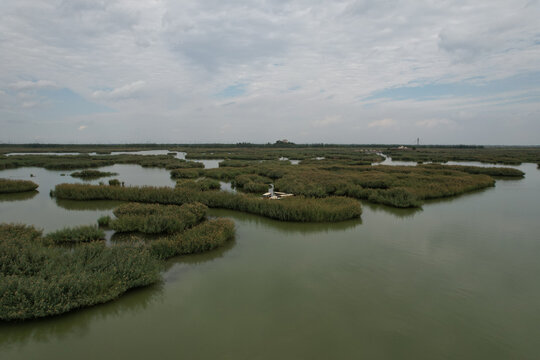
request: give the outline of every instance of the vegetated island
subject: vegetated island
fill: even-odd
[[[85,179],[96,179],[104,177],[109,177],[118,175],[117,173],[113,172],[104,172],[96,170],[81,170],[83,171],[75,172],[71,173],[70,176],[73,177]]]
[[[181,206],[168,206],[144,204],[124,204],[115,210],[116,219],[100,218],[101,225],[108,225],[122,232],[137,231],[134,236],[137,241],[105,245],[103,231],[93,226],[66,228],[43,236],[41,231],[30,226],[0,223],[0,319],[5,321],[26,320],[56,315],[109,301],[117,298],[129,289],[148,285],[161,281],[160,272],[163,268],[165,259],[175,256],[208,251],[224,244],[234,237],[234,223],[228,219],[206,219],[207,207],[201,204],[194,203]],[[136,234],[148,233],[158,235],[148,240]]]
[[[16,180],[0,178],[0,194],[13,193],[28,192],[36,190],[38,188],[38,184],[28,180]]]
[[[205,167],[202,163],[175,158],[173,155],[149,155],[122,154],[118,155],[96,155],[92,156],[88,155],[20,155],[4,156],[0,157],[0,170],[7,169],[25,167],[41,167],[50,170],[69,170],[95,168],[114,165],[115,164],[133,164],[145,167],[157,167],[169,169],[197,167]]]
[[[117,200],[178,205],[198,201],[210,207],[237,210],[286,221],[340,221],[361,216],[361,209],[357,199],[403,208],[420,206],[424,200],[453,196],[495,185],[494,176],[523,177],[523,172],[513,168],[453,166],[431,164],[414,166],[356,165],[347,160],[318,160],[321,162],[302,161],[297,166],[285,161],[266,161],[244,164],[239,162],[234,166],[227,166],[214,169],[175,169],[171,171],[171,177],[184,180],[175,189],[166,187],[110,187],[102,185],[60,184],[55,187],[54,195],[61,199],[82,200]],[[278,201],[268,201],[250,193],[260,194],[268,189],[271,182],[275,190],[295,194],[296,196]],[[202,178],[229,181],[244,193],[230,193],[216,190],[217,183],[211,186],[207,180],[200,182],[195,180]]]

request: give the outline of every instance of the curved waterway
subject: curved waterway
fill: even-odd
[[[128,292],[116,301],[53,318],[16,324],[0,323],[0,359],[145,359],[157,357],[161,359],[511,359],[537,359],[540,328],[540,172],[532,163],[517,167],[527,173],[522,180],[498,180],[496,187],[440,201],[430,201],[420,210],[402,210],[363,203],[362,219],[332,224],[305,224],[281,222],[233,211],[211,210],[211,216],[226,216],[234,219],[237,229],[235,241],[220,249],[201,255],[181,257],[169,261],[162,284]],[[49,231],[62,226],[91,223],[114,207],[114,202],[62,202],[49,198],[48,191],[57,183],[77,180],[45,169],[25,168],[0,172],[1,177],[30,179],[40,184],[39,193],[0,197],[0,222],[20,222],[34,224]],[[130,184],[172,185],[168,171],[129,165],[116,165],[99,170],[119,172],[118,178]]]

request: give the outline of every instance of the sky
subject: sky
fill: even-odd
[[[1,0],[0,5],[0,143],[230,143],[243,142],[264,143],[284,139],[299,143],[413,144],[419,138],[421,144],[468,144],[535,145],[540,143],[540,0],[419,1],[287,0],[145,0]]]

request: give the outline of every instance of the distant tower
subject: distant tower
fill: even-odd
[[[417,146],[419,146],[419,138],[417,138]]]

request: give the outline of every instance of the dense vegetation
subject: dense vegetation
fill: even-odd
[[[217,180],[205,178],[201,178],[196,180],[187,180],[183,179],[178,181],[177,179],[176,188],[185,190],[186,191],[199,191],[218,190],[221,188],[221,184]]]
[[[117,173],[111,172],[104,172],[96,170],[83,170],[81,171],[72,173],[71,176],[74,177],[86,179],[97,179],[103,177],[107,177],[119,175]]]
[[[491,176],[500,177],[517,177],[519,178],[525,175],[521,170],[513,168],[501,167],[481,167],[473,166],[451,165],[426,164],[422,167],[429,169],[438,169],[443,170],[448,169],[460,171],[465,172],[471,174],[483,174]]]
[[[183,233],[174,235],[170,237],[162,238],[149,242],[148,247],[153,256],[159,259],[166,259],[174,256],[198,253],[211,250],[223,245],[234,237],[234,224],[232,220],[226,219],[213,219],[202,223],[190,229]]]
[[[0,320],[22,320],[54,315],[112,300],[131,288],[148,285],[159,280],[160,263],[145,247],[123,246],[106,247],[102,241],[77,246],[71,249],[44,245],[41,232],[32,227],[22,225],[0,224]]]
[[[233,162],[239,160],[255,161],[262,160],[282,160],[291,159],[302,160],[322,158],[337,160],[352,160],[361,161],[365,164],[369,164],[382,161],[384,158],[371,149],[366,149],[360,146],[351,147],[339,146],[312,147],[292,147],[288,146],[284,147],[237,147],[233,146],[225,148],[211,147],[207,148],[183,147],[178,150],[186,152],[186,159],[227,159],[219,166],[238,166],[241,162]]]
[[[80,226],[72,228],[66,228],[52,232],[46,235],[44,239],[48,243],[60,244],[65,243],[76,243],[96,241],[105,239],[105,233],[100,229],[94,226]]]
[[[207,211],[207,207],[199,203],[186,203],[181,206],[173,205],[146,204],[136,203],[128,203],[118,207],[113,211],[116,218],[109,223],[109,226],[117,232],[139,232],[149,234],[160,234],[164,233],[169,234],[183,231],[195,225],[200,222],[205,218]]]
[[[55,315],[112,300],[131,288],[149,285],[160,280],[159,272],[162,268],[162,263],[158,260],[165,260],[173,256],[196,253],[210,250],[222,245],[234,237],[234,223],[226,218],[207,221],[194,225],[199,221],[189,221],[199,218],[206,213],[206,206],[199,204],[187,204],[182,207],[184,211],[161,205],[127,204],[119,207],[115,212],[119,217],[146,214],[174,213],[180,217],[187,216],[183,221],[186,226],[169,236],[150,240],[141,239],[133,242],[118,244],[107,247],[103,241],[84,243],[102,237],[102,231],[90,226],[59,230],[42,238],[41,232],[32,227],[10,224],[0,224],[0,320],[23,320]],[[70,248],[53,246],[62,243],[71,243],[76,245]]]
[[[435,165],[433,164],[417,166],[366,166],[350,160],[323,160],[304,161],[297,165],[288,165],[278,161],[265,161],[234,166],[229,166],[213,169],[201,170],[201,174],[207,177],[228,181],[241,190],[261,194],[267,191],[269,183],[273,182],[275,190],[281,191],[310,198],[322,198],[330,196],[344,196],[397,207],[419,207],[424,200],[452,196],[475,190],[493,186],[495,181],[491,176],[503,176],[522,177],[524,173],[519,170],[510,168]]]
[[[65,155],[61,156],[53,155],[16,155],[5,157],[0,157],[0,170],[3,169],[25,167],[42,167],[51,170],[65,170],[94,168],[119,164],[137,164],[146,167],[159,167],[168,169],[187,168],[200,168],[205,166],[202,163],[178,159],[170,155],[138,155],[132,154],[110,155],[96,155],[92,156],[83,154],[85,155]]]
[[[512,165],[518,165],[524,162],[538,163],[540,160],[540,147],[521,148],[501,147],[471,148],[427,148],[422,147],[411,150],[387,149],[383,151],[384,154],[390,156],[392,160],[401,161],[430,162],[467,161],[475,161],[487,163],[496,163]]]
[[[166,187],[114,187],[98,185],[70,184],[60,184],[55,187],[54,195],[61,199],[82,200],[117,200],[137,202],[181,205],[185,203],[199,202],[211,208],[221,208],[242,211],[284,221],[320,222],[327,221],[340,221],[358,217],[362,214],[359,202],[351,198],[337,197],[328,197],[323,199],[309,198],[300,196],[276,201],[270,201],[246,194],[236,194],[220,191],[188,191],[178,188],[174,189]]]
[[[31,181],[25,180],[16,180],[6,179],[0,178],[0,194],[7,193],[15,193],[32,191],[38,188],[38,184]]]

